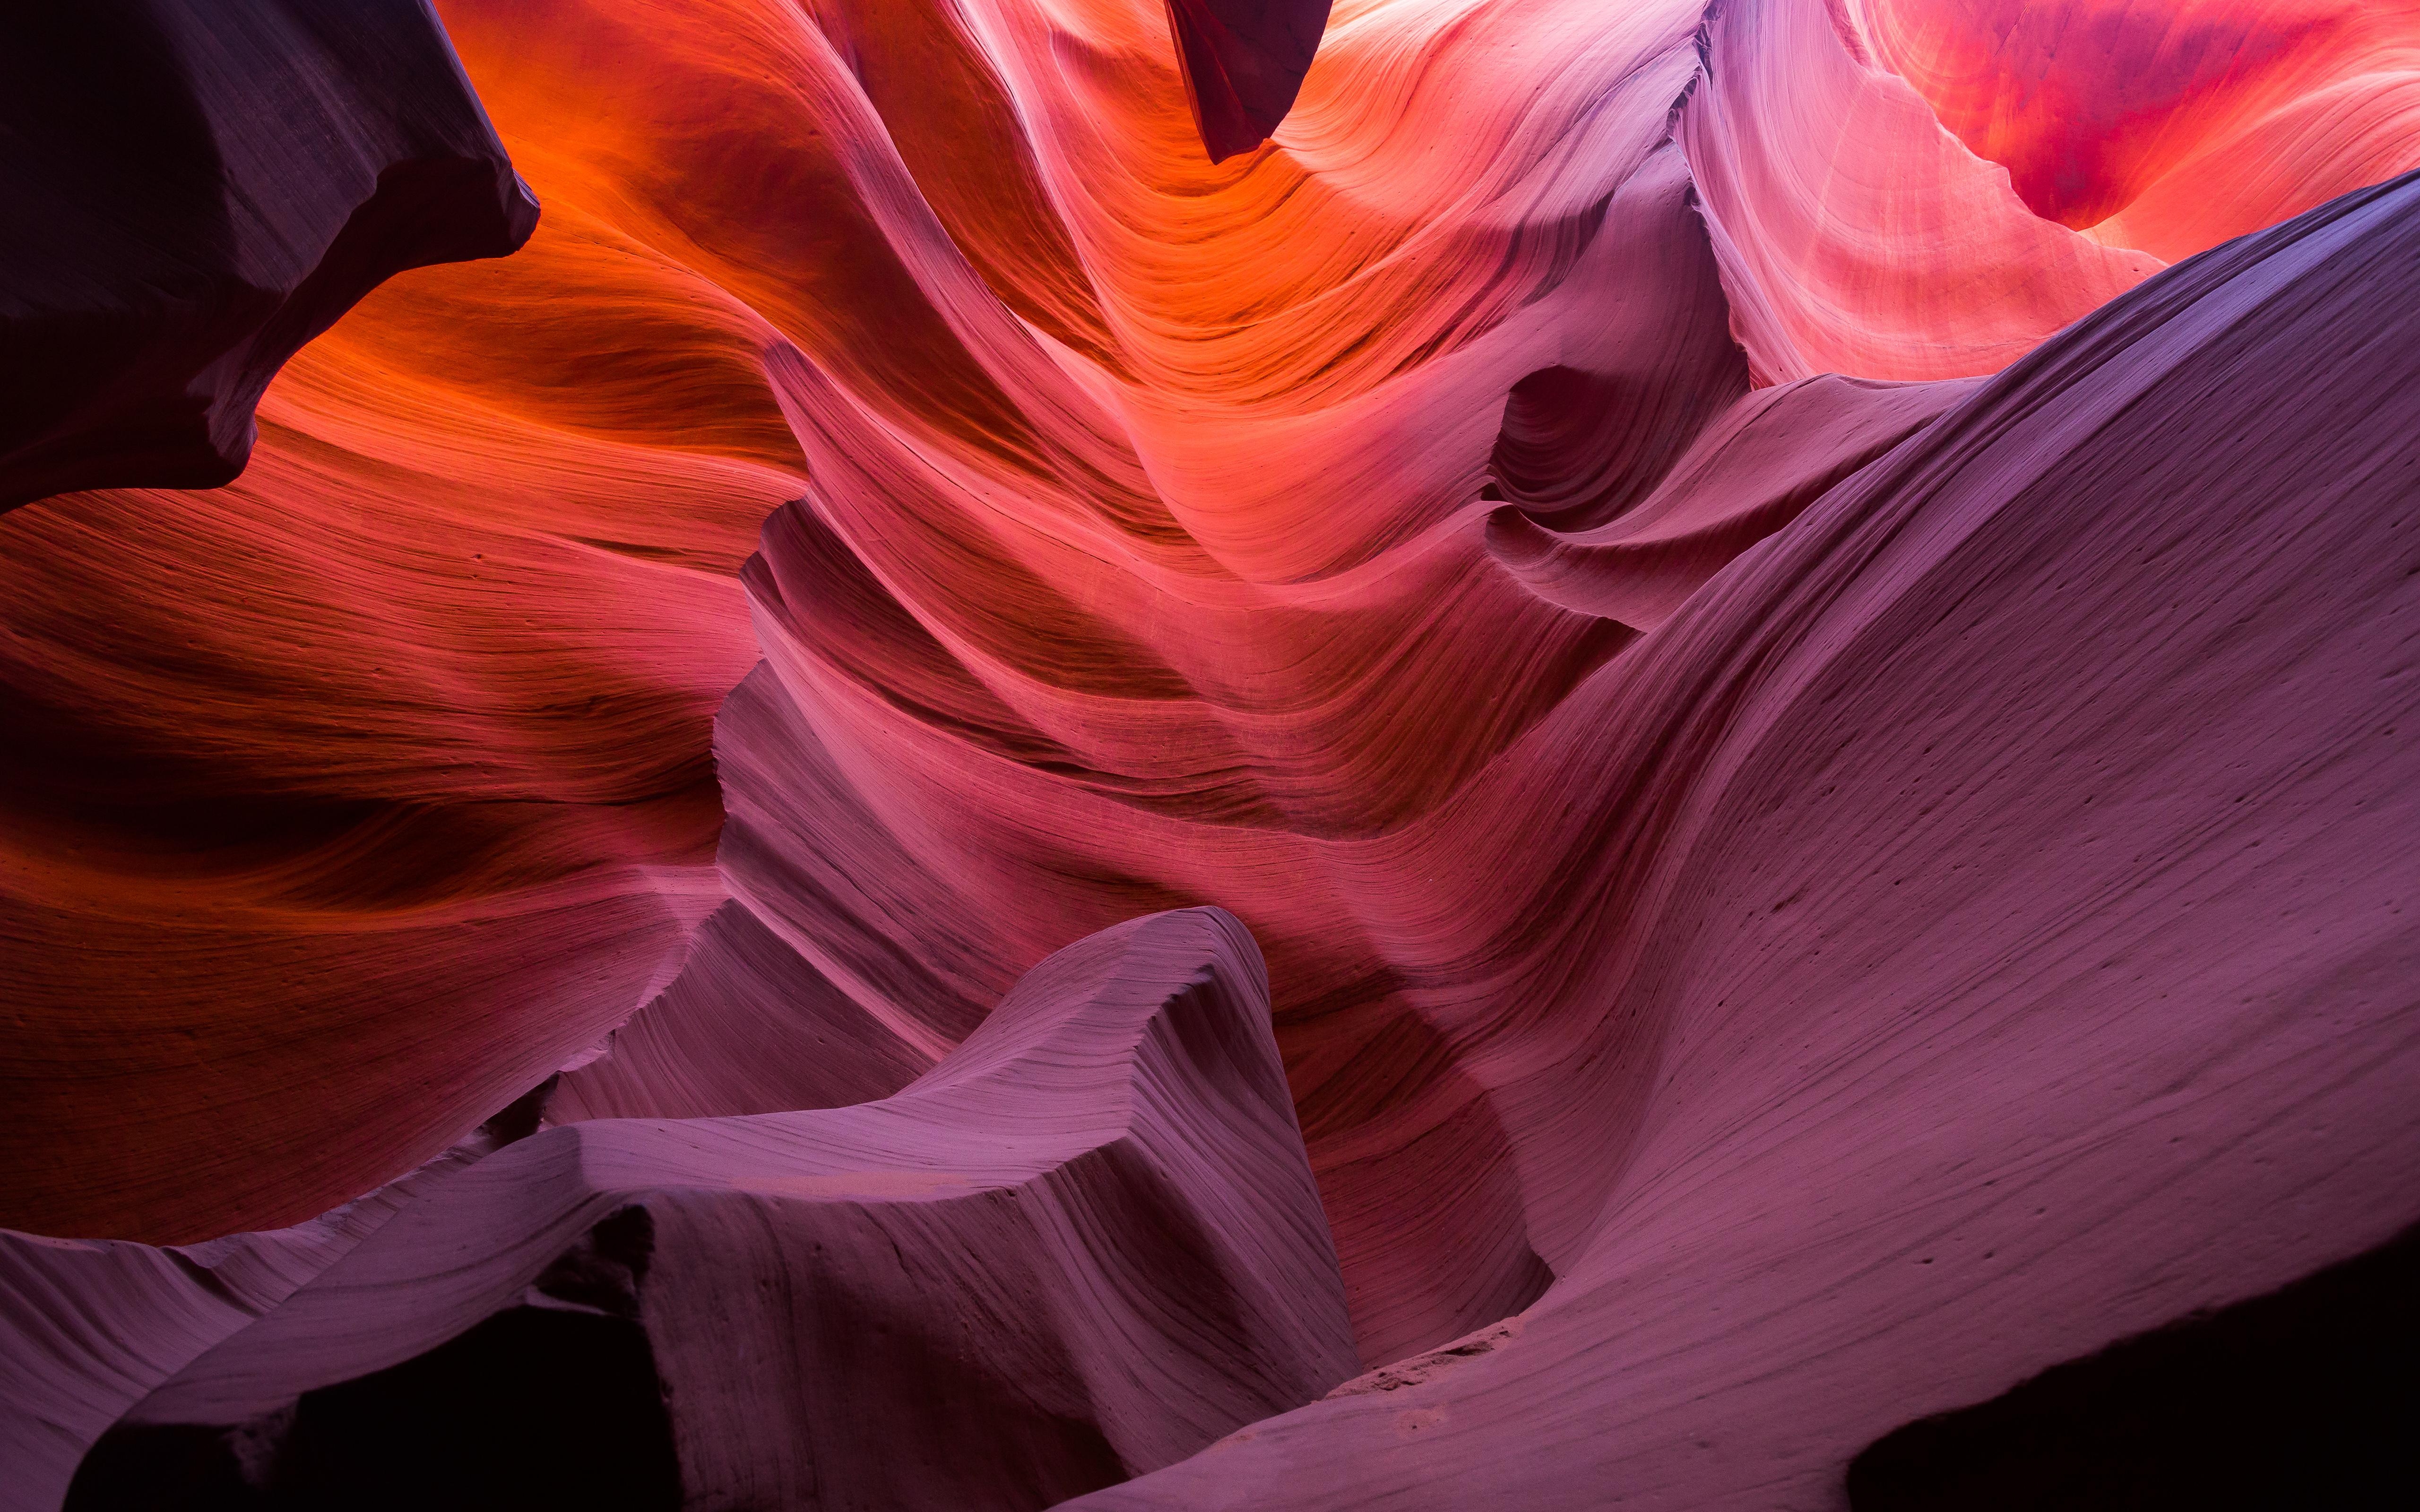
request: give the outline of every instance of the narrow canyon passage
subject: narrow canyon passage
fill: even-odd
[[[1019,1272],[1029,1299],[1097,1261],[1140,1288],[1082,1323],[1233,1405],[1157,1438],[1076,1344],[1003,1347],[989,1410],[1004,1457],[897,1494],[966,1505],[1838,1505],[1851,1458],[1903,1422],[1991,1399],[2054,1364],[2351,1258],[2413,1222],[2410,616],[2420,166],[2420,10],[2391,3],[1542,0],[282,0],[129,3],[26,25],[1,174],[37,235],[0,237],[13,420],[0,437],[0,1092],[21,1114],[1,1192],[0,1444],[45,1507],[121,1417],[249,1444],[276,1412],[423,1350],[176,1418],[215,1360],[304,1356],[313,1296],[358,1294],[380,1329],[423,1305],[364,1281],[447,1225],[518,1255],[514,1297],[596,1222],[442,1216],[549,1151],[889,1107],[956,1063],[1045,966],[1152,919],[1218,918],[1264,977],[1252,1010],[1320,1222],[1286,1241],[1190,1181],[1110,1199]],[[672,1395],[673,1504],[819,1504],[796,1466],[874,1462],[685,1426],[672,1280],[611,1312]],[[1318,1367],[1279,1366],[1258,1325],[1163,1317],[1152,1255],[1219,1247],[1241,1288],[1337,1288]],[[960,1380],[947,1346],[975,1288],[893,1309],[925,1381]],[[583,1169],[514,1188],[655,1200]],[[508,1314],[456,1300],[427,1348]]]

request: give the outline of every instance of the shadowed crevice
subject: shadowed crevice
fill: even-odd
[[[2383,1246],[2259,1298],[2187,1318],[2048,1370],[1981,1404],[1912,1422],[1870,1444],[1850,1465],[1847,1485],[1854,1512],[1989,1512],[2055,1508],[2077,1512],[2231,1506],[2380,1508],[2420,1505],[2420,1444],[2411,1427],[2420,1417],[2420,1227]]]

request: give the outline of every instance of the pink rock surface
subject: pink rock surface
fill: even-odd
[[[0,1078],[31,1157],[0,1164],[0,1213],[28,1227],[171,1240],[284,1224],[398,1175],[496,1112],[486,1141],[557,1125],[459,1169],[477,1146],[319,1226],[178,1252],[26,1237],[2,1244],[0,1442],[30,1457],[25,1505],[54,1505],[74,1456],[139,1396],[81,1498],[142,1502],[144,1474],[241,1500],[266,1481],[359,1505],[367,1463],[466,1476],[520,1432],[494,1495],[799,1500],[825,1465],[877,1498],[1027,1505],[1158,1467],[1103,1501],[1151,1505],[1836,1506],[1850,1458],[1911,1417],[1993,1398],[2051,1364],[2343,1259],[2415,1216],[2407,676],[2416,221],[2405,180],[2166,270],[2164,260],[2410,162],[2395,10],[1794,0],[1351,4],[1305,52],[1298,13],[1121,0],[447,0],[446,18],[549,221],[520,256],[398,279],[298,358],[262,403],[262,455],[233,488],[54,498],[0,519],[0,939],[11,982]],[[1283,22],[1287,107],[1233,100],[1261,148],[1220,162],[1183,17]],[[1202,982],[1261,1057],[1249,1099],[1195,1055],[1094,1054],[1104,1023],[1184,1021]],[[1182,1156],[1126,1185],[1125,1136]],[[561,1391],[524,1393],[504,1358],[551,1361]],[[852,1420],[827,1388],[861,1378],[884,1409]]]
[[[2033,213],[2011,188],[2006,169],[1977,156],[1945,130],[1914,86],[1873,58],[1847,8],[1808,0],[1737,0],[1710,8],[1699,38],[1706,69],[1678,120],[1731,302],[1733,328],[1761,382],[1785,382],[1826,372],[1875,378],[1928,379],[1989,374],[2162,266],[2162,258],[2126,247],[2108,247]]]
[[[1528,1169],[1593,1174],[1553,1288],[1520,1315],[1455,1347],[1374,1373],[1171,1469],[1075,1504],[1086,1507],[1835,1507],[1849,1458],[1908,1417],[1987,1398],[2052,1364],[2194,1310],[2255,1295],[2387,1240],[2420,1215],[2412,1181],[2420,1129],[2413,848],[2383,841],[2419,822],[2413,627],[2420,177],[2404,177],[2182,266],[2062,334],[1748,553],[1506,760],[1527,779],[1491,800],[1499,825],[1522,806],[1567,805],[1569,835],[1621,834],[1581,854],[1638,856],[1620,881],[1570,860],[1564,886],[1609,900],[1565,958],[1598,963],[1600,1014],[1497,1049],[1538,1067]],[[1596,699],[1607,723],[1584,759],[1559,739]],[[1626,1112],[1618,1140],[1573,1109]]]
[[[1203,908],[1140,918],[1078,943],[1037,965],[952,1055],[892,1098],[845,1108],[735,1119],[590,1121],[536,1134],[435,1180],[334,1264],[145,1397],[86,1458],[69,1507],[527,1505],[532,1496],[616,1506],[738,1505],[1033,1508],[1180,1458],[1233,1428],[1317,1396],[1355,1368],[1344,1296],[1267,1025],[1267,985],[1253,944],[1230,916]]]
[[[408,1169],[595,1044],[679,972],[691,931],[737,889],[769,933],[900,1043],[870,1088],[940,1053],[1034,960],[1135,911],[1207,900],[1236,908],[1271,950],[1289,1064],[1326,1184],[1375,1359],[1481,1324],[1544,1274],[1482,1078],[1444,1044],[1486,968],[1439,958],[1393,900],[1430,886],[1316,859],[1327,841],[1379,836],[1433,809],[1783,509],[1726,498],[1621,526],[1757,381],[1984,373],[2158,265],[2040,215],[1878,50],[1883,13],[1809,4],[1359,6],[1334,18],[1267,152],[1207,163],[1164,3],[718,0],[677,8],[447,0],[447,25],[550,220],[520,255],[396,279],[305,351],[266,396],[260,459],[226,490],[70,495],[0,521],[0,697],[23,739],[0,750],[0,939],[21,969],[22,1038],[0,1047],[0,1092],[61,1137],[0,1180],[0,1213],[27,1228],[172,1241],[292,1222]],[[761,844],[718,874],[713,711],[758,656],[737,573],[770,509],[807,493],[862,572],[845,613],[807,603],[770,649],[821,756],[756,753],[769,810],[785,782],[825,807],[749,821],[820,868],[829,903],[777,905]],[[650,1016],[667,1107],[738,1076],[760,1110],[772,1075]],[[1545,577],[1638,531],[1621,557],[1652,580],[1566,602]],[[1532,525],[1562,540],[1525,586],[1492,549]],[[1402,1216],[1438,1161],[1469,1200]],[[2224,164],[2160,181],[2234,194]],[[2261,171],[2316,183],[2319,147]]]
[[[15,1512],[59,1507],[83,1454],[127,1408],[209,1349],[277,1305],[389,1219],[415,1195],[481,1149],[474,1145],[450,1152],[420,1170],[309,1223],[286,1230],[234,1235],[201,1244],[166,1249],[122,1242],[68,1240],[0,1230],[0,1460],[9,1472],[0,1479],[0,1506]]]
[[[2420,155],[2420,7],[2307,0],[2248,6],[2226,0],[2174,0],[2155,6],[2100,0],[2017,4],[2008,0],[1877,0],[1854,8],[1875,57],[1916,87],[1946,127],[1978,156],[2007,166],[2016,193],[2040,216],[2173,261],[2409,168]]]
[[[1782,527],[1834,485],[1882,455],[1971,392],[1972,382],[1876,383],[1826,375],[1752,392],[1705,430],[1649,496],[1605,525],[1570,532],[1553,531],[1529,511],[1507,507],[1489,518],[1488,548],[1520,580],[1547,601],[1647,631],[1666,621],[1701,585],[1747,547]]]
[[[815,481],[809,498],[776,514],[744,578],[768,662],[723,708],[717,742],[727,816],[721,869],[738,901],[912,1051],[929,1057],[968,1031],[1008,965],[1140,910],[1218,896],[1264,941],[1282,989],[1278,1029],[1347,1273],[1365,1357],[1373,1362],[1449,1338],[1531,1300],[1547,1278],[1496,1110],[1439,1036],[1434,1005],[1496,999],[1497,992],[1403,916],[1405,905],[1499,884],[1456,868],[1413,885],[1378,842],[1451,795],[1636,632],[1545,603],[1502,573],[1485,548],[1483,486],[1502,412],[1452,408],[1454,430],[1408,455],[1396,444],[1403,417],[1550,366],[1588,378],[1555,400],[1631,423],[1606,445],[1575,451],[1568,513],[1585,520],[1640,496],[1747,387],[1675,150],[1632,157],[1590,254],[1468,359],[1404,378],[1342,420],[1236,419],[1234,433],[1116,418],[1055,370],[1017,358],[1040,451],[1010,467],[945,429],[876,422],[901,396],[862,393],[800,359],[775,367]],[[1277,529],[1348,436],[1386,488],[1309,538]],[[648,1033],[676,1050],[682,1028],[659,1018]],[[1643,417],[1606,395],[1648,395]],[[696,1057],[721,1056],[700,1029]]]

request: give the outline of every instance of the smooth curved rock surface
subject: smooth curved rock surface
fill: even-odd
[[[1606,381],[1579,397],[1647,396],[1619,444],[1573,454],[1588,486],[1568,512],[1584,519],[1644,492],[1746,386],[1676,152],[1666,147],[1635,160],[1585,256],[1480,353],[1367,407],[1366,466],[1382,478],[1413,464],[1460,474],[1431,496],[1442,517],[1357,560],[1316,562],[1317,544],[1192,514],[1253,455],[1273,523],[1288,493],[1330,465],[1302,422],[1244,422],[1211,453],[1151,457],[1157,490],[1099,500],[1103,473],[1082,454],[1046,454],[1011,471],[943,432],[880,425],[837,379],[798,359],[774,368],[815,484],[807,499],[776,514],[744,579],[768,659],[720,717],[718,748],[728,817],[721,865],[736,896],[916,1052],[934,1054],[971,1027],[1005,966],[1140,910],[1218,896],[1268,943],[1295,1087],[1373,1361],[1450,1337],[1531,1300],[1547,1279],[1499,1121],[1439,1041],[1419,991],[1423,947],[1385,918],[1403,883],[1385,867],[1337,866],[1334,848],[1402,826],[1451,793],[1636,632],[1544,603],[1497,569],[1479,530],[1497,417],[1482,411],[1431,455],[1404,458],[1393,442],[1394,405],[1430,402],[1465,381],[1506,385],[1546,352]],[[1031,402],[1084,418],[1088,396],[1036,366]],[[1486,990],[1450,974],[1435,983],[1446,996]]]
[[[213,492],[113,491],[54,498],[0,517],[0,951],[11,967],[11,1033],[0,1041],[0,1098],[57,1136],[0,1173],[0,1221],[40,1231],[181,1242],[298,1222],[434,1156],[550,1072],[585,1052],[675,974],[690,931],[722,901],[712,862],[720,817],[707,744],[715,707],[756,657],[735,578],[768,511],[797,492],[796,447],[752,369],[764,320],[659,248],[679,237],[609,186],[562,170],[556,118],[490,87],[485,97],[550,199],[546,223],[514,257],[413,270],[391,281],[287,365],[261,403],[262,440],[243,478]],[[489,76],[508,42],[473,36],[466,54]]]
[[[60,497],[0,519],[0,943],[13,976],[0,1095],[42,1139],[0,1170],[0,1215],[40,1230],[176,1240],[293,1222],[430,1157],[482,1120],[778,1118],[889,1096],[949,1055],[1024,971],[1078,938],[1156,910],[1219,903],[1267,949],[1276,1037],[1342,1272],[1362,1386],[1133,1489],[1156,1498],[1569,1500],[1619,1469],[1642,1502],[1827,1501],[1857,1444],[2192,1304],[2273,1285],[2370,1240],[2412,1172],[2378,1080],[2410,1086],[2373,913],[2412,819],[2372,774],[2368,715],[2400,697],[2376,573],[2395,560],[2405,269],[2338,225],[2318,283],[2224,248],[2097,317],[2169,255],[2110,239],[2162,195],[2285,207],[2394,133],[2300,134],[2248,178],[2196,146],[2088,234],[2037,209],[2002,162],[2055,162],[2056,147],[1946,125],[1916,28],[1886,57],[1874,6],[1381,0],[1341,7],[1264,149],[1209,162],[1162,0],[714,0],[661,9],[575,0],[447,0],[443,18],[548,219],[520,255],[396,278],[293,361],[262,401],[259,455],[229,489]],[[1906,1211],[1989,1215],[1974,1173],[2047,1195],[2027,1290],[1925,1251]],[[2213,1157],[2207,1188],[2172,1164],[2288,1104],[2335,1066],[2346,1112],[2286,1151]],[[2127,332],[2182,289],[2176,381]],[[252,1302],[134,1353],[161,1371]],[[2253,1211],[2226,1248],[2194,1225]]]
[[[935,1058],[897,1033],[896,1020],[879,1016],[835,985],[759,916],[734,900],[721,904],[695,934],[680,973],[669,986],[609,1036],[603,1056],[566,1070],[543,1103],[545,1117],[560,1123],[594,1118],[690,1118],[842,1106],[886,1097],[915,1079]]]
[[[1382,833],[1435,805],[1778,512],[1714,506],[1611,620],[1508,579],[1484,535],[1497,503],[1574,542],[1641,503],[1753,383],[1838,371],[1883,380],[1987,371],[2156,265],[2040,220],[1823,6],[1359,6],[1334,17],[1270,152],[1205,164],[1163,6],[727,1],[643,18],[622,7],[447,0],[445,23],[549,220],[514,258],[407,273],[297,357],[266,396],[256,463],[224,491],[70,495],[0,521],[0,695],[8,701],[0,937],[20,967],[21,1036],[0,1050],[0,1090],[59,1138],[0,1179],[0,1215],[38,1230],[179,1240],[293,1222],[425,1160],[604,1035],[675,979],[692,931],[736,889],[793,949],[860,886],[962,895],[924,924],[877,906],[810,967],[901,1039],[862,1089],[939,1054],[1032,961],[1134,911],[1209,898],[1242,909],[1278,960],[1282,1031],[1322,1166],[1370,1316],[1373,1359],[1455,1335],[1536,1290],[1544,1264],[1486,1093],[1424,994],[1460,997],[1491,967],[1443,964],[1390,903],[1403,883],[1323,871],[1295,841]],[[712,712],[758,656],[737,574],[768,512],[807,491],[805,446],[878,436],[806,509],[831,515],[901,454],[968,504],[872,564],[877,632],[819,611],[816,656],[846,671],[807,703],[922,658],[952,691],[928,715],[1019,770],[1032,794],[1098,790],[1029,843],[988,807],[953,832],[969,783],[933,746],[949,801],[923,818],[848,794],[870,752],[929,717],[895,701],[814,714],[824,775],[779,779],[825,794],[859,838],[841,847],[796,814],[784,846],[832,849],[833,904],[782,914],[743,842],[737,882],[718,874]],[[702,1107],[714,1075],[666,1068],[662,1090]],[[1462,1203],[1421,1201],[1437,1162]],[[1090,618],[1069,665],[1049,632]]]
[[[1934,379],[1989,374],[2163,266],[2157,255],[2102,244],[2035,214],[2013,192],[2006,169],[1978,157],[1945,130],[1914,86],[1876,60],[1856,28],[1851,8],[1814,0],[1733,0],[1710,8],[1699,39],[1706,72],[1682,110],[1677,130],[1697,181],[1732,307],[1733,327],[1761,383],[1789,382],[1827,372],[1880,379]]]
[[[892,1098],[851,1107],[737,1119],[589,1121],[539,1134],[446,1175],[280,1304],[147,1396],[85,1458],[68,1507],[512,1505],[518,1491],[618,1506],[1034,1508],[1182,1458],[1228,1430],[1317,1396],[1355,1368],[1345,1300],[1267,1024],[1267,986],[1254,945],[1230,915],[1199,909],[1143,918],[1078,943],[1036,966],[953,1054]]]
[[[1923,384],[1876,383],[1824,375],[1751,393],[1703,432],[1650,495],[1605,525],[1571,532],[1557,532],[1522,508],[1503,508],[1489,517],[1486,544],[1497,560],[1542,599],[1644,631],[1659,625],[1739,552],[1787,524],[1827,489],[1883,455],[1973,391],[1973,381],[1943,380]]]
[[[271,1310],[383,1224],[419,1192],[485,1149],[485,1141],[474,1141],[380,1190],[292,1229],[236,1235],[196,1245],[166,1249],[122,1242],[63,1240],[0,1229],[0,1460],[9,1472],[0,1482],[0,1506],[11,1512],[47,1512],[60,1505],[85,1452],[129,1407],[212,1347]]]
[[[2420,11],[2333,0],[2250,5],[2216,0],[2143,6],[2117,0],[1729,0],[1708,7],[1699,43],[1706,67],[1678,122],[1732,299],[1734,327],[1762,384],[1832,372],[1874,378],[1924,379],[1988,374],[2163,265],[2293,215],[2333,196],[2420,165]]]
[[[1528,1168],[1606,1170],[1551,1291],[1506,1324],[1241,1432],[1183,1464],[1074,1504],[1089,1507],[1837,1506],[1850,1458],[1907,1418],[1984,1399],[2056,1363],[2198,1309],[2241,1301],[2384,1242],[2413,1222],[2420,1040],[2412,906],[2420,852],[2384,841],[2420,821],[2413,647],[2420,564],[2420,175],[2351,196],[2173,270],[2065,332],[1740,559],[1557,717],[1596,703],[1602,744],[1578,760],[1544,726],[1428,844],[1469,846],[1480,813],[1512,832],[1524,807],[1592,804],[1648,855],[1626,878],[1573,877],[1608,903],[1568,958],[1603,961],[1599,1014],[1524,1044],[1542,1110],[1627,1107],[1619,1144],[1566,1114]]]
[[[517,177],[431,10],[420,0],[94,0],[70,7],[38,7],[14,20],[0,68],[0,511],[67,490],[117,486],[213,487],[241,472],[255,441],[254,409],[278,366],[381,281],[410,267],[509,255],[531,236],[538,205]]]
[[[2327,0],[2246,5],[2210,0],[2142,5],[2117,0],[1869,0],[1854,8],[1876,58],[1915,86],[1945,127],[1978,156],[2009,168],[2012,189],[2037,215],[2173,261],[2420,164],[2420,7]]]

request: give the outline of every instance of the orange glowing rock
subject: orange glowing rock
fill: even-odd
[[[430,1157],[535,1087],[551,1121],[737,1119],[882,1100],[946,1058],[1029,967],[1137,916],[1214,903],[1250,933],[1365,1380],[1104,1497],[1106,1504],[1600,1505],[1609,1486],[1697,1505],[1822,1495],[1862,1443],[2125,1331],[2342,1257],[2402,1221],[2411,1119],[2395,904],[2412,884],[2410,741],[2400,742],[2398,468],[2412,432],[2409,180],[2173,270],[2168,261],[2414,162],[2399,9],[1949,6],[1922,0],[1342,0],[1310,52],[1309,8],[1150,0],[442,0],[443,22],[546,221],[516,257],[397,278],[293,362],[265,396],[252,470],[224,490],[73,494],[0,520],[0,923],[17,994],[0,1094],[54,1138],[0,1180],[10,1225],[171,1241],[296,1221]],[[43,1441],[54,1461],[187,1360],[138,1350]],[[1917,1273],[1944,1211],[2030,1259]],[[2331,1068],[2329,1130],[2279,1153],[2264,1132],[2319,1087]],[[2033,1228],[2005,1201],[2037,1173],[2073,1203]],[[118,1251],[129,1289],[173,1288],[158,1255]],[[2239,1091],[2194,1092],[2219,1056],[2244,1056]],[[223,1335],[275,1298],[200,1310]],[[1706,1454],[1776,1423],[1774,1453]]]

